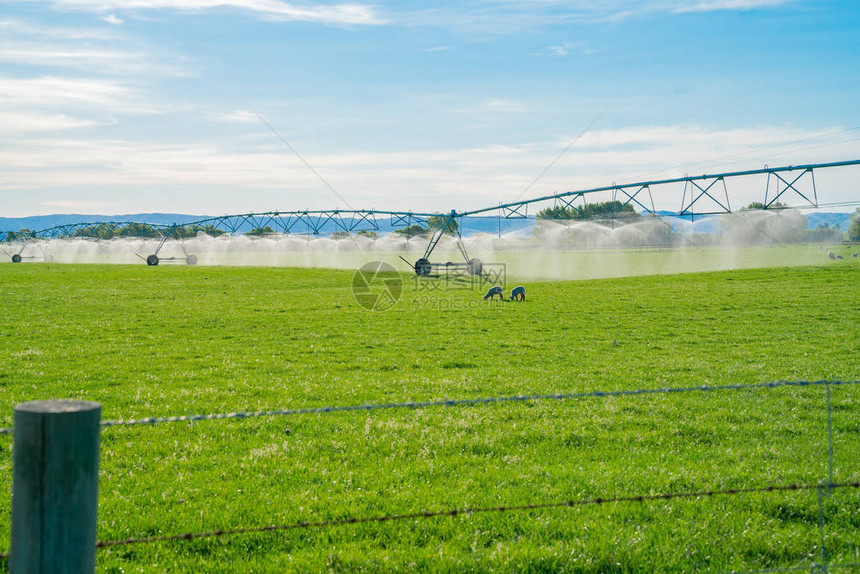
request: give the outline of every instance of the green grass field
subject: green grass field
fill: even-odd
[[[387,312],[370,312],[357,305],[351,291],[352,272],[313,269],[34,265],[0,265],[0,426],[11,426],[13,405],[33,399],[70,398],[101,401],[106,419],[561,392],[769,382],[777,380],[860,380],[860,264],[848,259],[826,265],[565,282],[527,282],[528,302],[484,304],[475,290],[416,291],[407,277],[401,301]],[[104,540],[404,513],[645,494],[817,482],[828,477],[825,390],[819,387],[736,391],[408,409],[105,428],[102,433],[98,538]],[[810,491],[479,514],[124,546],[97,552],[99,572],[464,571],[587,572],[728,571],[813,565],[822,557],[817,495]],[[833,387],[834,479],[839,482],[860,480],[860,387]],[[830,563],[860,563],[860,491],[842,488],[825,499],[825,545]],[[8,549],[12,438],[0,435],[0,551]]]

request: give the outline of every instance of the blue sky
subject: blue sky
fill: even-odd
[[[522,197],[649,178],[860,158],[860,8],[855,1],[783,0],[561,0],[410,3],[285,2],[278,0],[58,0],[52,2],[6,0],[0,8],[0,217],[57,213],[126,213],[163,211],[215,214],[270,210],[357,208],[440,210],[477,208],[515,199],[591,123],[591,127]],[[858,201],[857,168],[842,168],[816,177],[821,201]],[[735,203],[762,199],[761,180],[733,189]],[[667,189],[654,196],[659,208],[678,209],[680,190]],[[262,116],[338,193],[331,191],[256,115]]]

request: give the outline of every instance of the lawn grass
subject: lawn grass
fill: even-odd
[[[777,380],[860,380],[860,265],[848,260],[827,265],[567,282],[526,283],[528,302],[484,304],[475,290],[417,291],[407,277],[402,299],[386,312],[367,312],[352,299],[352,272],[314,269],[35,265],[0,265],[0,426],[11,426],[13,405],[33,399],[70,398],[100,401],[106,419],[543,393],[765,382]],[[99,540],[414,512],[644,494],[816,482],[827,477],[825,388],[774,389],[390,410],[109,428],[102,431]],[[811,491],[468,515],[118,547],[98,552],[99,570],[107,572],[458,571],[612,572],[745,570],[815,564],[821,554],[817,494]],[[834,479],[838,482],[860,480],[860,388],[833,387]],[[830,562],[860,562],[860,493],[846,488],[825,498],[826,548]],[[11,480],[11,437],[5,436],[0,451],[0,540],[8,541]]]

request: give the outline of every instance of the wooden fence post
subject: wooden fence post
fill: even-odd
[[[49,400],[23,403],[16,406],[14,412],[12,522],[9,567],[10,574],[29,573],[94,573],[95,566],[99,449],[101,404],[95,402],[68,400]]]

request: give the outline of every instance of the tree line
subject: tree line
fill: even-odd
[[[536,219],[543,220],[595,220],[618,219],[630,222],[642,219],[642,215],[635,210],[632,204],[628,203],[624,204],[618,200],[603,202],[587,203],[579,207],[565,207],[555,206],[543,209],[537,213]]]

